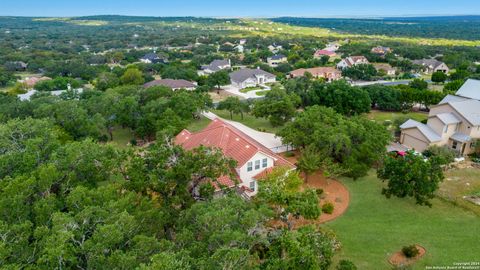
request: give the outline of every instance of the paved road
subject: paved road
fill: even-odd
[[[365,86],[379,84],[390,86],[401,85],[408,85],[411,81],[412,80],[408,80],[390,81],[381,80],[379,81],[373,81],[369,82],[361,81],[352,82],[352,85],[357,86]],[[430,80],[424,80],[428,83],[432,83],[432,81]]]

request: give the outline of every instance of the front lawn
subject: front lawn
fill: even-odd
[[[244,88],[239,90],[239,92],[243,93],[247,93],[251,91],[262,90],[263,90],[263,88],[259,86],[254,86],[256,87],[250,87]]]
[[[260,91],[254,93],[258,96],[264,96],[270,91],[268,90],[264,90],[266,91]]]
[[[240,114],[235,114],[233,115],[233,119],[230,119],[230,114],[228,111],[224,110],[213,110],[211,111],[220,117],[223,118],[227,120],[231,120],[239,122],[253,129],[272,133],[276,133],[281,127],[273,127],[269,121],[267,119],[263,118],[257,118],[250,114],[246,113],[244,115],[244,119],[242,120]]]
[[[476,168],[461,168],[457,169],[452,169],[448,170],[445,174],[445,180],[440,186],[440,188],[437,194],[446,200],[450,201],[468,209],[470,209],[480,215],[480,206],[476,205],[473,203],[463,199],[463,196],[474,195],[480,196],[480,169]]]
[[[351,179],[341,179],[350,191],[350,206],[345,214],[324,226],[334,230],[342,244],[342,249],[336,257],[337,261],[341,259],[348,259],[354,262],[359,269],[379,270],[392,269],[387,260],[392,253],[400,250],[403,246],[416,243],[426,248],[427,254],[414,265],[412,269],[423,269],[427,266],[451,266],[456,262],[474,262],[479,260],[480,226],[480,217],[471,212],[437,199],[433,200],[433,207],[418,206],[410,199],[385,198],[381,193],[383,183],[376,178],[374,170],[368,176],[355,181]]]
[[[400,118],[408,117],[409,118],[420,122],[424,120],[428,119],[428,114],[423,112],[410,112],[406,113],[398,112],[390,112],[380,111],[374,110],[367,114],[368,118],[377,122],[380,124],[384,123],[386,120],[390,120],[392,123],[395,119]]]

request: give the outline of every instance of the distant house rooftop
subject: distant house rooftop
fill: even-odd
[[[262,70],[258,68],[257,69],[253,69],[245,68],[246,69],[241,69],[234,72],[230,73],[230,77],[232,81],[233,82],[237,82],[241,83],[250,78],[258,76],[263,75],[267,77],[274,77],[276,76],[272,74]]]
[[[281,54],[276,54],[278,55],[274,55],[271,57],[269,57],[273,60],[280,60],[286,58],[286,56]]]
[[[209,70],[214,72],[219,71],[225,68],[226,67],[230,67],[231,65],[231,61],[228,59],[224,59],[226,60],[216,60],[212,61],[209,65],[204,65],[200,68],[203,70]]]
[[[192,89],[196,88],[196,84],[192,82],[185,80],[181,79],[177,80],[173,79],[163,79],[159,80],[155,80],[144,84],[144,88],[147,88],[155,86],[165,86],[170,88],[174,90],[179,89]]]

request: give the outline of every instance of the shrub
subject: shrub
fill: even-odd
[[[381,124],[384,126],[388,128],[389,127],[392,125],[392,121],[390,120],[386,120]]]
[[[97,139],[101,142],[106,142],[110,139],[109,138],[106,134],[104,134],[102,135]]]
[[[131,139],[130,143],[131,143],[132,146],[136,146],[137,144],[137,140],[135,139]]]
[[[324,193],[324,190],[320,188],[315,190],[317,195],[320,196]]]
[[[434,156],[439,158],[441,163],[444,164],[448,164],[453,162],[456,156],[457,155],[455,151],[445,146],[439,146],[433,145],[424,151],[423,154],[425,157],[429,158]]]
[[[346,260],[340,260],[340,261],[336,268],[338,270],[357,270],[357,268],[353,263],[353,262]]]
[[[328,214],[332,214],[334,209],[334,205],[332,203],[329,202],[325,203],[322,207],[322,212]]]
[[[418,253],[420,252],[416,246],[414,245],[409,245],[411,246],[406,246],[402,248],[402,253],[408,258],[413,258],[420,254]]]

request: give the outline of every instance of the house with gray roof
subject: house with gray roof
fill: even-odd
[[[201,68],[201,72],[200,70],[199,75],[206,75],[211,74],[217,72],[221,70],[226,70],[231,69],[231,63],[230,59],[225,59],[227,60],[216,60],[212,61],[209,65],[203,65]]]
[[[161,80],[156,80],[143,84],[144,88],[147,88],[155,86],[165,86],[170,88],[175,91],[176,90],[182,89],[189,90],[194,90],[197,86],[196,82],[191,82],[186,80],[180,79],[179,80],[173,79],[159,79]]]
[[[427,123],[425,124],[413,120],[409,120],[400,126],[401,130],[400,143],[417,151],[422,152],[432,145],[445,146],[455,150],[462,155],[470,154],[476,152],[476,145],[480,140],[480,81],[469,80],[464,85],[455,95],[448,95],[437,105],[431,107]]]
[[[443,62],[439,61],[435,59],[423,59],[419,60],[415,60],[411,62],[415,65],[421,66],[424,73],[430,74],[431,73],[438,72],[449,73],[450,70],[448,66]]]
[[[245,68],[246,69],[241,69],[233,72],[229,75],[231,80],[232,86],[236,87],[240,89],[250,87],[254,87],[258,85],[262,85],[266,83],[271,83],[276,82],[276,76],[272,74],[262,70],[259,68],[255,69]]]
[[[286,63],[288,61],[286,56],[281,54],[277,54],[267,58],[267,62],[269,66],[273,67],[277,67],[278,65],[282,63]]]
[[[152,62],[153,64],[160,63],[165,63],[167,62],[166,59],[159,56],[155,53],[147,53],[139,60],[143,63],[151,64]]]
[[[480,80],[468,79],[456,93],[456,95],[463,98],[480,100]]]

